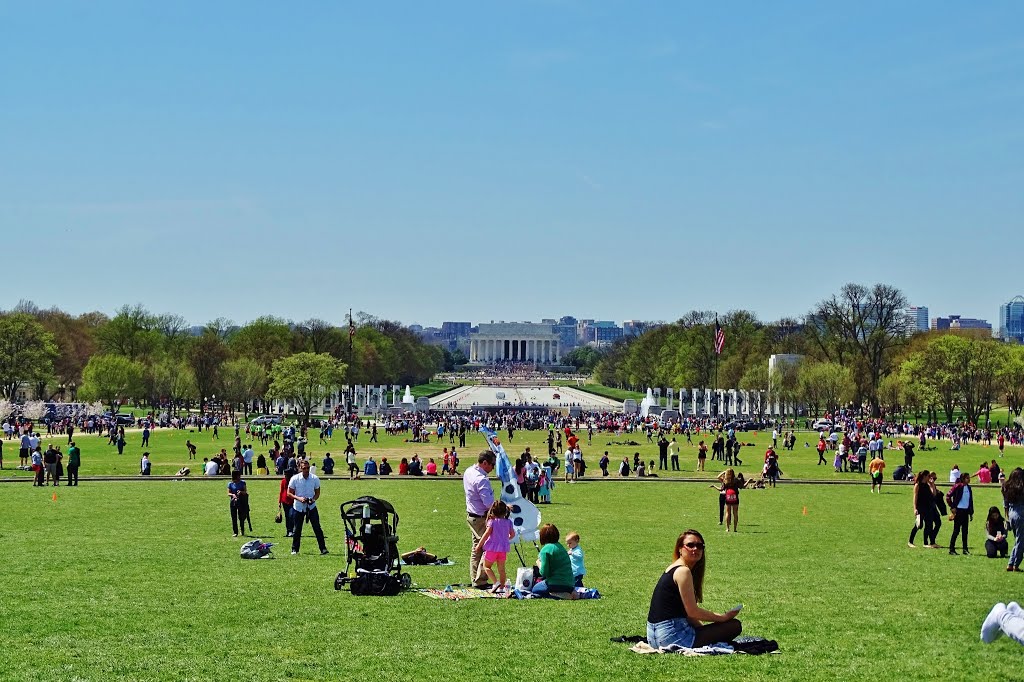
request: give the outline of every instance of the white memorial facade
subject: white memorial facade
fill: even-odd
[[[541,364],[557,364],[561,358],[558,337],[551,324],[528,323],[482,323],[478,325],[479,332],[470,337],[470,355],[469,359],[471,363],[492,363],[502,361],[534,362]]]

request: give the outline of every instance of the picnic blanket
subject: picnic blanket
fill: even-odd
[[[453,601],[458,601],[470,599],[490,599],[509,598],[509,594],[500,594],[493,593],[488,590],[470,587],[458,587],[448,586],[442,589],[432,588],[420,588],[415,591],[433,599]]]
[[[702,656],[738,654],[757,655],[772,653],[779,653],[779,647],[777,641],[751,637],[741,637],[731,643],[720,642],[700,647],[684,647],[675,645],[659,648],[652,648],[643,637],[624,636],[611,639],[617,642],[636,642],[629,650],[641,654],[677,654],[687,656]]]
[[[543,598],[564,600],[568,601],[577,600],[600,599],[600,593],[594,588],[576,588],[574,592],[575,596],[571,598],[568,593],[535,594],[531,592],[514,589],[509,592],[499,593],[493,593],[487,590],[467,586],[449,585],[443,589],[431,588],[421,588],[416,591],[432,599],[455,601],[470,599],[514,599],[521,600]]]

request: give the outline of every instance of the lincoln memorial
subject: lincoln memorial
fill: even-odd
[[[496,323],[486,324],[480,323],[478,333],[472,335],[470,341],[470,363],[485,363],[501,361],[511,361],[534,362],[540,364],[558,364],[560,357],[558,337],[551,324],[527,323]]]

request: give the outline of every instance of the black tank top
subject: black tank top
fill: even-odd
[[[680,566],[675,566],[661,575],[652,595],[647,621],[653,623],[682,617],[686,617],[685,609],[677,586],[674,581],[674,574]]]

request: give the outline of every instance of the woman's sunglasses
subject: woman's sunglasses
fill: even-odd
[[[705,543],[693,542],[687,542],[683,544],[687,548],[693,550],[701,550],[703,551],[705,547]]]

